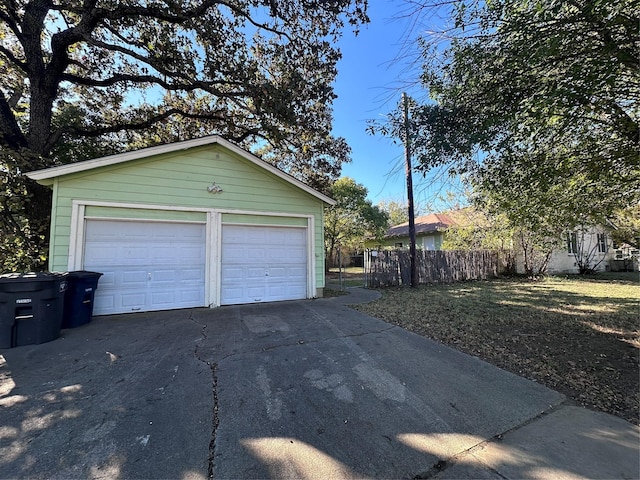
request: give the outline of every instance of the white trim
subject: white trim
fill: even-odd
[[[314,215],[312,214],[302,214],[294,213],[280,212],[249,210],[220,209],[216,208],[216,211],[222,214],[254,215],[259,216],[285,217],[306,218]]]
[[[207,304],[210,308],[219,306],[220,283],[218,279],[219,275],[219,254],[218,241],[220,226],[220,215],[216,212],[212,211],[208,213],[207,224],[207,257],[209,261],[207,268],[207,288],[206,292]]]
[[[262,227],[307,229],[307,298],[316,298],[316,286],[315,216],[311,214],[291,214],[284,212],[272,212],[173,206],[149,205],[95,201],[96,200],[72,200],[72,206],[68,266],[69,271],[83,269],[84,251],[84,237],[87,220],[96,221],[124,221],[150,223],[198,224],[205,225],[206,244],[205,261],[205,289],[204,304],[210,307],[220,307],[221,289],[221,271],[220,266],[222,251],[222,230],[224,225],[235,226]],[[91,216],[85,216],[85,210],[87,206],[95,206],[115,208],[146,210],[158,210],[207,213],[206,221],[153,218],[131,218]],[[290,218],[303,218],[307,220],[307,226],[295,225],[260,223],[243,223],[222,222],[223,213],[243,215]]]
[[[147,204],[125,203],[113,202],[107,201],[85,200],[84,199],[80,200],[74,199],[72,203],[79,203],[88,206],[92,206],[129,209],[154,210],[179,211],[196,212],[208,213],[212,208],[196,207],[186,207],[169,205]]]
[[[216,262],[213,278],[215,278],[215,286],[214,290],[213,306],[218,307],[221,303],[221,274],[222,244],[222,215],[218,214],[216,217],[215,225],[212,226],[215,242],[212,250],[215,249],[214,256],[215,254]]]
[[[213,303],[212,296],[212,292],[211,279],[214,278],[212,274],[212,270],[214,263],[214,258],[212,258],[210,245],[212,241],[212,231],[211,227],[213,220],[214,213],[208,211],[205,230],[205,290],[204,294],[205,300],[205,305],[210,307]]]
[[[150,222],[159,221],[163,223],[169,223],[192,224],[207,224],[206,220],[202,221],[198,220],[187,220],[165,219],[140,218],[122,217],[115,217],[93,216],[84,216],[85,221],[86,220],[109,221],[110,220],[126,222],[128,221],[139,222]]]
[[[76,200],[72,200],[72,207],[68,261],[68,271],[81,270],[83,261],[84,242],[85,220],[84,216],[85,212],[85,206]]]
[[[309,225],[296,225],[278,224],[256,223],[242,223],[226,222],[222,222],[222,226],[248,226],[263,227],[286,228],[294,228],[307,229]]]
[[[281,212],[254,210],[244,210],[197,207],[189,207],[169,205],[147,204],[110,202],[112,201],[80,200],[75,199],[71,202],[89,206],[130,209],[176,211],[206,213],[213,211],[222,214],[253,215],[260,216],[283,217],[308,218],[314,214],[308,214]]]
[[[313,216],[308,218],[307,233],[307,298],[317,298],[316,271],[316,261],[315,238],[315,220]]]
[[[330,205],[335,205],[336,201],[310,187],[266,162],[258,157],[217,135],[213,135],[190,140],[161,145],[80,162],[43,169],[25,173],[30,178],[37,181],[52,179],[66,175],[82,172],[102,167],[110,166],[157,155],[175,152],[211,144],[217,144],[237,154],[247,160],[280,178],[286,182],[299,188],[311,195]]]

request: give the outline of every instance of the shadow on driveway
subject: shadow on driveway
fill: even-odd
[[[349,296],[317,300],[101,317],[82,327],[64,331],[61,338],[48,344],[4,350],[0,359],[0,477],[41,478],[364,478],[506,478],[539,477],[540,472],[553,472],[555,476],[597,478],[602,471],[626,475],[636,467],[637,429],[612,416],[597,414],[599,424],[578,422],[586,443],[595,439],[601,455],[587,461],[569,460],[578,451],[572,431],[556,438],[565,445],[564,457],[553,456],[539,443],[522,441],[521,432],[538,424],[548,428],[582,417],[564,403],[564,396],[449,348],[348,308],[345,304],[368,300],[376,293],[354,288]],[[615,448],[603,451],[601,437],[606,434]],[[527,438],[536,438],[542,429],[528,431]]]

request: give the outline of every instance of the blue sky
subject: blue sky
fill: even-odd
[[[378,1],[370,2],[368,11],[371,22],[362,28],[357,38],[351,31],[346,31],[339,45],[343,56],[338,65],[338,76],[334,86],[338,97],[334,102],[334,135],[345,137],[352,150],[352,163],[343,166],[343,176],[351,177],[368,188],[368,197],[375,204],[383,200],[406,201],[406,187],[403,144],[398,140],[395,145],[391,139],[371,135],[366,132],[367,122],[372,119],[381,119],[397,106],[403,90],[416,98],[422,98],[427,94],[415,84],[420,70],[412,64],[407,48],[415,53],[415,39],[420,32],[412,24],[412,19],[404,15],[406,9],[401,1]],[[420,210],[447,209],[449,205],[437,200],[438,194],[445,194],[451,187],[440,179],[422,178],[421,174],[413,174],[415,205]]]

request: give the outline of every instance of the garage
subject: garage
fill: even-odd
[[[224,225],[222,229],[221,288],[221,305],[252,303],[300,299],[306,298],[307,288],[307,229],[300,228]]]
[[[95,315],[174,309],[205,306],[205,225],[180,223],[90,220],[86,221],[83,269],[103,273],[100,282],[100,288],[95,291],[94,310]]]
[[[49,266],[50,271],[90,270],[102,273],[95,295],[94,314],[99,315],[304,299],[322,297],[324,286],[323,212],[326,205],[334,205],[335,201],[236,145],[217,136],[209,136],[26,173],[29,177],[53,189]]]

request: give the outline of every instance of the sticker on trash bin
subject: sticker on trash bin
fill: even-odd
[[[30,298],[27,298],[23,299],[16,299],[15,303],[18,304],[27,304],[32,302],[32,299]]]
[[[85,290],[85,292],[89,292],[93,291],[93,288],[89,287],[90,288],[85,288],[84,292]]]

